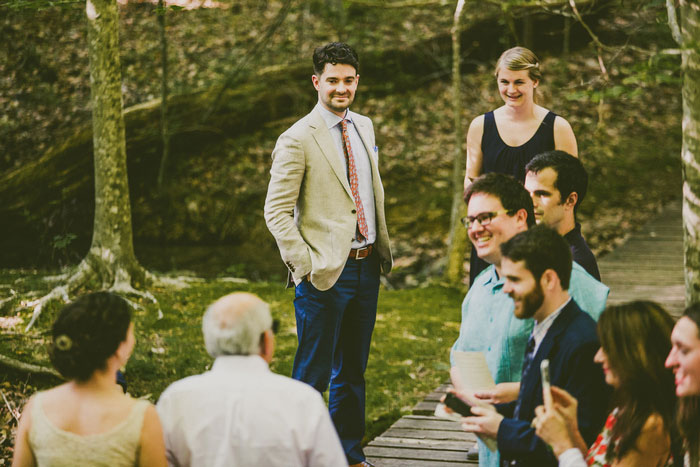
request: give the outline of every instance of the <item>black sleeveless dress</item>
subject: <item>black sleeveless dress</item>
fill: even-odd
[[[557,115],[549,111],[531,139],[519,146],[515,147],[507,145],[501,138],[498,132],[493,111],[484,114],[484,127],[481,145],[482,153],[482,170],[484,174],[494,172],[507,174],[511,175],[523,184],[525,177],[525,166],[535,156],[541,153],[555,149],[554,136],[554,122]],[[473,246],[470,261],[470,287],[478,274],[490,265],[478,257]]]

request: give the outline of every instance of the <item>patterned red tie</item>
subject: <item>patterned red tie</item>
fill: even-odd
[[[347,120],[343,119],[341,122],[342,126],[342,134],[344,145],[347,168],[348,168],[348,177],[353,197],[355,202],[357,214],[357,222],[360,233],[365,239],[368,238],[368,230],[363,207],[358,190],[358,180],[354,157],[352,151],[347,128]]]

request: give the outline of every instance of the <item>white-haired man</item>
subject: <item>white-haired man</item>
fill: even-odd
[[[215,360],[210,371],[175,382],[163,392],[157,406],[164,430],[169,465],[185,466],[347,466],[347,461],[326,407],[320,394],[308,385],[271,372],[268,367],[274,353],[274,340],[271,315],[267,304],[255,295],[241,292],[224,296],[209,306],[203,318],[202,327],[206,349]]]

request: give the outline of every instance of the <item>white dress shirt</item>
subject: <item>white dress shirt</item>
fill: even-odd
[[[561,311],[572,299],[570,296],[563,304],[541,322],[535,322],[531,335],[535,338],[535,346],[532,355],[536,355],[540,345],[547,333],[547,332],[554,322],[559,315]]]
[[[366,147],[353,121],[353,113],[348,109],[344,117],[348,122],[348,134],[353,154],[358,180],[358,191],[364,212],[368,230],[368,237],[359,241],[355,238],[351,244],[351,248],[360,248],[375,242],[376,236],[375,204],[371,165]],[[319,103],[317,107],[326,124],[335,143],[338,153],[347,174],[347,166],[340,122],[344,119],[331,112]]]
[[[309,385],[271,372],[265,360],[256,356],[223,356],[216,359],[210,371],[176,381],[163,392],[157,404],[157,410],[164,429],[168,462],[171,466],[223,467],[236,466],[246,467],[257,466],[273,467],[280,466],[316,466],[320,467],[347,466],[347,461],[326,407],[320,394]]]

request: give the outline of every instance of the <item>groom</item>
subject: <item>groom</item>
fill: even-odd
[[[364,434],[365,416],[365,387],[364,376],[376,314],[380,270],[386,273],[391,269],[392,259],[384,212],[384,193],[378,169],[378,151],[371,119],[350,111],[359,80],[359,64],[356,52],[348,44],[335,42],[320,47],[314,50],[312,83],[318,94],[318,102],[313,110],[281,135],[272,154],[271,177],[265,203],[265,219],[295,285],[295,307],[298,341],[292,376],[311,385],[321,392],[326,391],[330,381],[329,410],[350,465],[367,465],[360,443]]]

